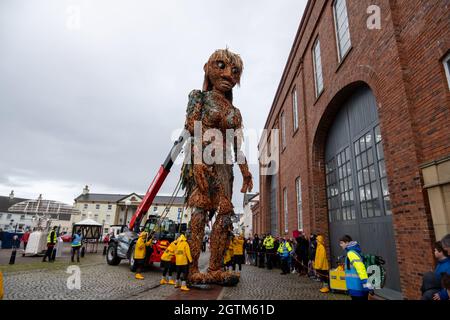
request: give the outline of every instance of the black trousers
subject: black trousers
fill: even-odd
[[[188,265],[178,265],[176,266],[177,276],[176,280],[186,281],[188,275],[188,271],[189,267]]]
[[[142,273],[142,272],[144,268],[145,259],[135,259],[134,262],[136,266],[136,273]]]
[[[47,248],[47,250],[44,256],[43,261],[44,262],[45,262],[47,257],[49,258],[49,262],[54,261],[53,253],[52,255],[54,249],[54,245],[48,245]]]
[[[176,264],[169,261],[161,261],[161,265],[163,269],[163,276],[165,277],[167,274],[168,273],[170,277],[171,277],[173,273],[176,269]]]
[[[239,269],[239,271],[242,271],[242,264],[244,260],[244,256],[242,255],[235,255],[233,258],[232,270],[235,271],[236,269],[236,264],[238,265]]]
[[[274,260],[275,256],[274,255],[274,249],[266,249],[266,253],[267,267],[269,270],[273,268]]]
[[[316,270],[316,272],[320,280],[325,283],[329,284],[329,272],[326,270]]]
[[[286,274],[290,272],[290,270],[288,262],[289,261],[288,258],[281,258],[281,269],[284,274]]]
[[[264,268],[265,266],[265,253],[263,252],[259,252],[258,255],[259,268]]]
[[[77,255],[77,262],[80,262],[80,250],[81,246],[76,246],[78,247],[72,247],[71,257],[71,261],[74,262],[74,258],[76,252]]]

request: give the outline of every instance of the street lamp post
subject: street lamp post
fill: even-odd
[[[127,217],[128,209],[131,204],[131,201],[130,200],[126,200],[125,203],[126,208],[125,213],[125,215],[124,224],[127,225]]]

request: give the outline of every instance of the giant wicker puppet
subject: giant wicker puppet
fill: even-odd
[[[189,273],[189,281],[194,284],[207,283],[214,283],[226,285],[236,284],[239,280],[239,274],[222,271],[222,263],[225,251],[229,244],[232,227],[233,204],[232,206],[233,164],[228,160],[229,154],[225,149],[227,144],[227,130],[231,129],[236,130],[242,128],[242,120],[240,112],[232,103],[233,98],[232,89],[239,83],[243,68],[243,62],[239,56],[226,49],[215,51],[204,66],[204,82],[202,90],[193,90],[189,95],[185,128],[193,137],[195,126],[201,124],[202,133],[210,129],[218,130],[222,133],[223,141],[202,141],[200,145],[191,142],[188,146],[190,152],[186,154],[193,161],[184,164],[181,174],[182,185],[186,193],[187,206],[192,209],[189,243],[193,260]],[[199,271],[198,263],[205,226],[215,214],[215,218],[210,237],[210,248],[211,253],[208,270],[205,274]],[[210,143],[220,144],[223,149],[223,163],[216,163],[208,164],[202,160],[200,162],[193,160],[195,153],[204,151]],[[252,176],[248,168],[247,162],[244,156],[244,161],[239,161],[239,167],[243,177],[242,193],[250,192],[253,186]],[[236,135],[231,141],[235,162],[237,159],[237,150],[242,136]]]

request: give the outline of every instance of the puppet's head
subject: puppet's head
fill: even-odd
[[[214,89],[223,93],[232,102],[232,90],[235,85],[240,83],[240,79],[243,68],[243,63],[239,55],[233,53],[227,49],[221,49],[215,51],[204,66],[205,76],[203,87],[203,91],[210,91]]]

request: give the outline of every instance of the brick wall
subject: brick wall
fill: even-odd
[[[302,187],[304,231],[309,232],[321,232],[328,236],[328,218],[325,185],[324,162],[325,143],[328,130],[343,100],[350,95],[355,86],[364,83],[370,86],[377,100],[381,132],[383,137],[389,187],[393,210],[393,222],[401,281],[402,292],[405,298],[418,299],[422,273],[431,269],[433,265],[432,245],[435,241],[430,212],[419,167],[423,163],[450,155],[450,96],[443,66],[441,60],[450,48],[449,38],[450,30],[450,1],[402,0],[347,0],[352,48],[342,63],[338,64],[332,5],[332,1],[316,0],[308,3],[270,112],[266,124],[267,129],[278,127],[281,111],[285,114],[287,147],[280,152],[280,167],[278,195],[279,229],[284,230],[283,197],[282,188],[288,189],[288,225],[290,235],[297,227],[295,179],[301,177]],[[318,36],[320,40],[324,82],[324,90],[318,100],[315,96],[313,75],[312,44]],[[265,177],[260,178],[261,203],[260,214],[261,226],[257,233],[267,232],[270,228],[269,215],[269,180]],[[365,24],[369,15],[365,12],[370,5],[378,5],[381,9],[382,30],[368,30]],[[294,133],[291,94],[293,87],[297,88],[299,107],[299,129]]]

